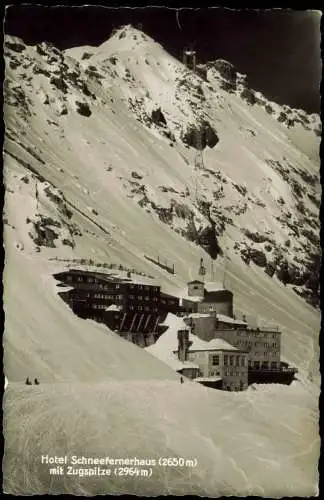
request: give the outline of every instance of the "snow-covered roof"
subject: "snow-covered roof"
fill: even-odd
[[[140,275],[131,273],[130,277],[127,276],[127,271],[117,270],[109,270],[105,272],[101,270],[96,266],[77,264],[73,263],[73,267],[67,266],[64,272],[70,272],[76,274],[79,272],[81,272],[86,275],[95,275],[101,279],[111,282],[126,283],[130,283],[142,285],[156,286],[160,286],[160,283],[156,279],[145,276]]]
[[[210,377],[196,377],[194,380],[198,382],[217,382],[222,380],[222,377],[214,376]]]
[[[170,312],[162,324],[164,326],[168,326],[167,331],[161,335],[155,344],[147,348],[147,350],[161,359],[167,358],[177,352],[178,348],[178,341],[177,334],[179,330],[189,329],[188,327],[182,318],[180,318]],[[238,349],[222,339],[213,339],[208,342],[201,339],[197,336],[189,332],[189,341],[192,342],[189,352],[191,351],[222,350],[238,350]]]
[[[161,325],[169,327],[159,338],[154,344],[146,348],[146,350],[177,371],[187,367],[198,368],[198,365],[189,361],[181,362],[175,353],[178,348],[178,341],[177,334],[179,330],[189,329],[188,327],[182,319],[171,313],[169,313],[164,321]],[[189,333],[189,340],[193,340],[193,335]]]
[[[183,319],[177,316],[170,313],[166,316],[166,317],[164,321],[159,325],[163,326],[167,326],[176,332],[180,330],[188,330],[188,326],[184,321]]]
[[[156,280],[143,276],[132,276],[129,278],[121,278],[123,282],[128,282],[141,285],[158,286],[160,286],[160,283]]]
[[[206,313],[191,313],[186,316],[186,317],[191,318],[198,318],[211,317],[211,316],[215,317],[215,315],[213,315]]]
[[[247,325],[247,322],[241,320],[235,319],[225,315],[220,314],[216,314],[217,319],[221,322],[231,324],[238,324]]]
[[[239,350],[234,346],[232,345],[228,342],[222,339],[216,338],[211,340],[208,343],[211,349],[223,350]]]
[[[180,362],[178,363],[181,364],[181,368],[178,368],[177,371],[179,371],[186,368],[192,368],[199,369],[199,365],[196,364],[192,362],[188,361],[181,362],[180,360],[176,360]]]
[[[75,290],[75,288],[64,284],[59,283],[61,284],[57,284],[58,289],[59,287],[59,292],[63,292],[65,293],[70,292],[74,290]]]
[[[180,298],[180,305],[182,305],[182,300],[185,300],[193,302],[200,302],[202,301],[204,297],[200,296],[189,296],[188,293],[188,289],[186,288],[180,292],[175,296],[179,298]]]
[[[206,282],[205,284],[205,288],[207,292],[225,291],[226,290],[221,282]]]
[[[211,340],[207,342],[194,335],[190,335],[189,339],[193,342],[188,352],[192,351],[196,351],[219,350],[238,350],[238,349],[226,341],[225,340],[216,338]]]

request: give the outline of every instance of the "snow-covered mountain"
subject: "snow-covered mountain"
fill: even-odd
[[[249,88],[246,77],[235,72],[229,63],[218,60],[199,67],[195,75],[142,32],[126,25],[99,47],[82,47],[61,51],[47,43],[29,46],[17,38],[6,36],[5,45],[5,180],[4,233],[6,257],[4,277],[5,329],[5,371],[8,378],[8,400],[23,406],[29,389],[19,385],[28,375],[49,382],[99,382],[116,380],[139,381],[150,395],[146,401],[153,405],[154,379],[163,379],[161,393],[167,400],[177,376],[171,368],[97,324],[76,318],[58,296],[53,273],[86,258],[95,263],[120,264],[157,278],[166,292],[176,293],[195,275],[201,256],[214,279],[222,280],[226,268],[226,285],[233,291],[235,314],[245,313],[250,322],[278,324],[282,328],[282,356],[299,368],[300,383],[294,390],[309,402],[306,419],[316,436],[317,388],[307,379],[318,380],[318,332],[319,210],[320,198],[319,163],[320,117],[269,102],[265,97]],[[201,477],[190,491],[209,493],[218,485],[219,491],[269,495],[268,486],[275,483],[287,489],[282,494],[298,493],[283,478],[296,471],[291,463],[287,469],[280,463],[282,483],[275,472],[262,482],[226,480],[223,490],[217,479],[203,489]],[[237,403],[244,395],[212,395],[216,407],[218,397],[234,411],[232,425],[250,419],[257,401],[269,396],[274,406],[272,414],[268,405],[262,407],[269,417],[269,435],[277,414],[276,404],[289,416],[289,387],[253,393],[253,404],[244,417],[236,412]],[[190,453],[198,452],[198,441],[205,438],[212,448],[218,435],[212,426],[203,431],[206,421],[195,414],[192,422],[199,430]],[[315,436],[309,444],[310,464],[301,479],[310,495],[313,491],[317,446]],[[181,419],[169,444],[174,453],[185,453],[180,443]],[[188,384],[187,391],[202,401],[209,390]],[[175,265],[174,276],[154,264],[148,257]],[[256,435],[262,436],[263,416],[253,416]],[[288,431],[292,448],[295,444],[300,421]],[[181,482],[175,486],[157,492],[183,492]],[[175,399],[168,402],[171,420],[176,414]],[[101,386],[95,394],[93,403],[98,406],[103,390]],[[51,388],[44,405],[50,404],[56,385]],[[33,394],[37,406],[43,397],[42,392]],[[72,394],[78,399],[83,390],[78,385]],[[201,460],[211,459],[216,449],[210,450]],[[116,453],[128,448],[122,439]],[[242,466],[230,460],[233,471]],[[255,468],[253,459],[244,474]],[[273,460],[266,450],[262,460]],[[114,388],[112,400],[118,399],[118,390]],[[19,419],[9,428],[14,432]],[[56,449],[63,455],[64,444]],[[148,422],[140,415],[141,426]],[[242,433],[250,434],[242,423]],[[243,437],[242,448],[249,442]]]

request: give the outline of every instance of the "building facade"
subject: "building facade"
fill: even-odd
[[[232,317],[233,315],[233,294],[228,290],[218,290],[216,291],[206,291],[203,300],[197,304],[197,313],[216,313]]]
[[[201,301],[204,297],[205,293],[204,283],[201,281],[198,280],[194,280],[188,283],[188,297],[197,297],[201,298]]]
[[[165,312],[169,312],[178,315],[185,312],[184,308],[181,307],[180,304],[179,298],[165,293],[161,291],[160,294],[160,310]]]
[[[219,288],[205,285],[203,281],[195,280],[188,283],[186,292],[181,295],[181,305],[186,312],[189,313],[216,314],[216,313],[228,316],[233,318],[233,294],[231,291]]]
[[[218,376],[221,381],[221,389],[231,391],[239,391],[247,389],[248,385],[248,353],[232,346],[224,347],[218,347],[216,342],[213,348],[213,341],[211,341],[209,346],[194,347],[194,345],[189,349],[188,356],[188,360],[199,366],[199,378],[204,379],[214,379]],[[219,339],[213,339],[216,341]]]
[[[159,329],[159,323],[163,321],[167,313],[176,311],[179,307],[179,300],[175,297],[161,293],[160,286],[155,283],[133,279],[120,279],[104,273],[72,269],[55,275],[55,278],[71,288],[67,291],[62,290],[59,294],[64,301],[70,306],[74,313],[83,318],[92,319],[105,324],[113,330],[118,332],[127,339],[144,346],[149,345],[155,341],[161,333]]]
[[[196,335],[201,339],[208,342],[215,338],[220,338],[237,348],[248,352],[248,366],[252,381],[252,373],[256,371],[261,372],[278,371],[283,367],[280,360],[281,354],[281,333],[278,329],[250,328],[245,321],[243,321],[218,314],[193,313],[186,316],[184,320],[191,329],[192,333]]]
[[[281,342],[281,332],[278,330],[274,330],[243,328],[234,328],[232,329],[218,329],[215,332],[215,336],[223,339],[239,349],[245,349],[248,353],[249,359],[248,364],[250,370],[280,370]]]
[[[247,328],[247,323],[245,322],[231,317],[216,313],[191,313],[184,317],[184,321],[190,326],[192,333],[196,335],[203,340],[209,341],[218,336],[217,334],[218,330],[238,328],[244,329]]]

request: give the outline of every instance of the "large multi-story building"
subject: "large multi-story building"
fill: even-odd
[[[223,390],[238,391],[247,389],[248,385],[248,353],[243,349],[237,348],[222,339],[213,339],[207,343],[194,335],[187,334],[189,341],[186,349],[182,349],[180,341],[177,350],[173,351],[181,359],[181,352],[185,352],[183,361],[188,361],[196,364],[199,368],[199,376],[194,378],[197,382],[209,384],[219,382],[218,386]]]
[[[245,350],[249,352],[249,369],[254,370],[276,370],[280,369],[281,343],[281,332],[277,329],[243,328],[234,328],[232,329],[218,329],[214,332],[216,336],[223,339],[232,344],[232,345]]]
[[[78,316],[95,320],[104,323],[113,330],[118,332],[127,339],[145,346],[153,342],[159,334],[159,324],[165,317],[168,312],[177,312],[179,308],[179,299],[163,293],[158,283],[151,279],[139,277],[133,278],[129,276],[125,278],[116,277],[105,273],[75,269],[71,269],[54,275],[55,278],[71,288],[66,291],[62,290],[59,294]]]
[[[208,341],[214,338],[221,338],[238,348],[246,350],[249,354],[249,368],[252,370],[276,370],[280,368],[281,340],[281,333],[278,329],[252,328],[244,321],[218,314],[209,314],[191,313],[185,319],[186,323],[190,326],[193,333],[203,340]]]

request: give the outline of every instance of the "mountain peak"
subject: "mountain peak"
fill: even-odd
[[[98,47],[98,51],[108,48],[114,47],[115,51],[134,50],[138,47],[144,43],[155,43],[154,40],[140,30],[136,28],[133,25],[129,24],[120,27],[114,31],[111,37],[105,42]]]

